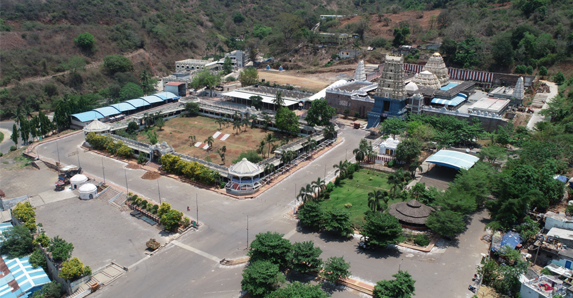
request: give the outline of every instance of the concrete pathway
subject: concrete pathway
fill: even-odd
[[[531,117],[527,125],[528,130],[529,129],[533,129],[537,123],[542,121],[546,121],[545,117],[544,117],[538,113],[544,109],[548,109],[549,107],[548,103],[552,101],[558,93],[558,87],[555,83],[547,81],[540,81],[548,85],[550,89],[550,93],[549,94],[545,93],[543,93],[543,95],[547,95],[547,100],[541,109],[533,108],[532,109],[534,112]]]

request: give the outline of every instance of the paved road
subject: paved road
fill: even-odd
[[[258,232],[275,231],[285,234],[295,241],[313,240],[324,250],[324,256],[342,255],[351,262],[354,275],[373,281],[390,277],[397,269],[400,263],[415,276],[421,288],[416,297],[466,297],[469,293],[466,288],[473,275],[480,253],[486,251],[486,246],[477,239],[483,230],[482,214],[475,217],[467,234],[461,236],[457,246],[451,246],[442,254],[421,255],[416,253],[380,252],[374,255],[368,255],[356,250],[356,241],[340,242],[316,233],[296,232],[297,221],[285,217],[286,212],[291,209],[296,189],[320,176],[324,177],[325,169],[332,172],[332,165],[345,158],[348,150],[348,156],[366,133],[346,128],[341,135],[346,141],[284,180],[254,200],[236,200],[163,177],[159,179],[161,198],[180,210],[186,210],[186,206],[191,206],[191,212],[183,211],[190,217],[195,217],[195,195],[199,197],[199,221],[205,225],[198,231],[186,235],[176,244],[171,244],[164,250],[138,264],[121,264],[132,267],[127,275],[112,285],[101,290],[95,297],[175,297],[187,296],[204,297],[239,297],[242,267],[228,268],[220,266],[215,260],[246,255],[247,231],[247,214],[249,218],[249,242]],[[153,199],[158,199],[157,182],[139,179],[145,171],[124,169],[125,163],[104,158],[105,179],[123,187],[127,176],[129,189]],[[69,156],[84,139],[80,134],[55,142],[42,145],[38,148],[41,155],[57,160],[57,152],[59,147],[60,159],[65,164],[78,164],[78,156]],[[80,152],[79,161],[85,172],[102,177],[101,157],[91,152]],[[350,292],[334,292],[332,297],[354,297]]]
[[[10,147],[14,145],[14,143],[10,138],[14,122],[12,121],[2,121],[4,122],[0,122],[0,129],[2,129],[4,133],[4,141],[0,143],[0,152],[4,153],[5,154],[9,152]],[[19,143],[21,144],[22,139],[19,139]]]

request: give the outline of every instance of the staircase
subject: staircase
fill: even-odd
[[[33,162],[36,167],[40,170],[48,169],[48,168],[43,161],[39,160]]]
[[[125,274],[126,271],[121,267],[114,263],[112,263],[92,275],[90,280],[80,286],[77,291],[67,298],[81,298],[86,296],[92,293],[92,286],[97,284],[100,287],[102,287],[110,284]]]

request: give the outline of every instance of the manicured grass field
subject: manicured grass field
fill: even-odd
[[[154,129],[157,133],[159,143],[165,141],[175,149],[178,153],[187,154],[202,159],[210,158],[213,163],[220,164],[224,164],[217,153],[217,149],[226,146],[225,165],[229,166],[242,152],[250,150],[257,150],[259,144],[270,132],[277,139],[283,140],[285,135],[271,130],[266,131],[260,128],[241,128],[241,130],[237,135],[237,130],[233,130],[233,124],[224,124],[220,127],[213,118],[201,116],[194,117],[179,117],[167,120],[162,130]],[[230,134],[230,137],[224,141],[216,139],[213,144],[213,149],[206,150],[194,147],[195,142],[204,142],[209,136],[213,136],[218,131],[224,134]],[[142,142],[149,143],[147,135],[143,131],[138,134],[137,139]],[[268,145],[266,146],[264,159],[268,157],[267,153]],[[195,136],[195,140],[193,143],[188,136]],[[280,144],[279,140],[274,144]]]
[[[362,169],[353,174],[354,179],[347,179],[342,180],[340,186],[334,188],[330,195],[330,199],[321,202],[322,207],[326,210],[337,208],[348,210],[351,215],[351,222],[356,226],[360,226],[364,221],[364,213],[369,210],[368,203],[368,193],[377,190],[385,190],[390,192],[390,187],[387,181],[388,174],[366,169]],[[345,203],[352,203],[352,208],[345,208]],[[389,204],[394,203],[396,200],[390,200]]]

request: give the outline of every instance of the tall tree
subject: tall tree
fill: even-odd
[[[271,293],[268,297],[279,298],[290,298],[294,297],[301,298],[326,298],[330,296],[330,295],[322,290],[321,289],[320,285],[314,285],[302,283],[298,281],[289,284],[285,287],[278,289]]]
[[[147,95],[154,91],[155,91],[155,87],[153,86],[149,73],[145,70],[143,70],[143,71],[140,78],[141,86],[144,94]]]
[[[319,271],[321,266],[322,266],[323,262],[320,258],[322,251],[319,247],[315,247],[313,241],[307,241],[303,242],[297,242],[293,244],[293,251],[292,268],[297,271],[304,274],[305,273],[316,271]]]
[[[302,226],[309,227],[309,228],[318,229],[321,225],[322,215],[322,211],[321,207],[319,203],[314,201],[307,201],[300,207],[298,213],[298,217]],[[309,192],[308,187],[303,190],[308,196]],[[312,190],[310,190],[310,194],[312,194]]]
[[[422,146],[421,142],[416,139],[408,138],[401,141],[398,145],[396,151],[396,158],[401,161],[409,163],[416,158],[421,154]]]
[[[368,205],[372,211],[383,211],[384,209],[387,205],[389,198],[388,192],[379,190],[374,190],[376,191],[370,192],[368,194]],[[384,205],[381,204],[382,201]]]
[[[221,80],[221,77],[217,74],[211,74],[210,70],[206,68],[203,69],[203,70],[196,75],[193,79],[191,83],[191,86],[196,89],[207,88],[210,92],[211,97],[213,93],[213,88],[219,84]]]
[[[248,254],[252,263],[258,261],[268,261],[274,264],[276,264],[282,267],[286,267],[290,262],[290,258],[292,246],[288,239],[281,238],[285,235],[274,232],[258,233],[255,239],[251,244]]]
[[[330,257],[325,263],[324,269],[320,275],[324,278],[332,283],[336,283],[340,279],[347,278],[351,275],[350,268],[350,263],[346,262],[343,257]]]
[[[275,124],[277,128],[292,135],[296,135],[300,132],[299,125],[298,116],[292,111],[285,107],[280,107],[275,116]]]
[[[254,85],[259,81],[257,69],[252,67],[248,67],[241,71],[238,78],[238,79],[243,87],[248,86]]]
[[[15,122],[13,125],[11,137],[10,137],[13,142],[14,142],[16,146],[18,145],[19,135],[19,131]]]
[[[225,56],[224,62],[222,67],[224,75],[231,73],[233,68],[231,59],[228,55],[226,58]]]
[[[305,119],[309,125],[314,126],[314,125],[325,126],[329,124],[332,118],[336,113],[336,109],[330,106],[325,99],[319,99],[312,101],[311,107],[308,111],[307,115]]]
[[[381,127],[380,129],[383,134],[387,134],[392,135],[393,139],[395,136],[400,134],[406,129],[406,125],[407,125],[406,121],[400,118],[397,118],[393,117],[395,118],[390,118],[386,119],[381,123]]]
[[[413,296],[415,291],[415,286],[414,288],[415,281],[410,274],[406,271],[401,271],[401,269],[398,273],[393,275],[394,280],[384,280],[377,282],[373,292],[373,298],[409,298]]]
[[[387,245],[399,243],[404,239],[402,232],[402,227],[400,224],[398,219],[387,213],[380,213],[370,213],[366,215],[366,222],[363,226],[362,235],[367,238],[367,243],[381,247],[386,247]]]
[[[350,219],[350,213],[343,209],[339,208],[335,208],[324,213],[324,220],[322,224],[322,229],[329,231],[334,231],[338,233],[343,237],[347,237],[348,235],[352,235],[354,232]]]
[[[465,223],[463,215],[453,211],[447,210],[438,210],[438,211],[431,213],[426,222],[426,226],[427,226],[434,232],[450,238],[454,238],[458,234],[462,232],[465,228]]]
[[[250,265],[243,270],[241,285],[242,290],[247,292],[254,297],[264,297],[278,288],[279,284],[285,281],[284,275],[281,273],[278,265],[266,260],[254,261],[251,259]]]
[[[274,99],[273,100],[274,108],[276,112],[277,108],[277,106],[279,110],[284,104],[285,103],[283,98],[282,97],[282,91],[278,91],[276,94]]]

